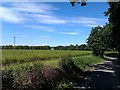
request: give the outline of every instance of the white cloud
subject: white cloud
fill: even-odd
[[[83,26],[90,27],[95,27],[99,25],[94,24],[86,24]]]
[[[47,27],[43,26],[31,25],[23,25],[29,27],[34,28],[41,29],[39,30],[50,32],[54,32],[54,29],[52,28]]]
[[[11,5],[14,10],[25,12],[30,13],[40,13],[44,14],[53,13],[50,11],[54,10],[57,10],[59,8],[56,8],[48,4],[42,3],[36,4],[38,3],[14,3]]]
[[[69,22],[74,23],[87,24],[96,24],[96,21],[92,20],[85,20],[82,18],[74,18],[74,19],[69,21]]]
[[[76,32],[61,32],[60,34],[72,35],[78,35],[80,33]]]
[[[72,23],[75,23],[80,24],[78,23],[83,24],[95,24],[97,23],[93,20],[86,20],[77,19],[69,21]]]
[[[48,24],[65,24],[66,22],[66,20],[61,19],[53,15],[44,15],[38,14],[34,14],[34,19],[41,23]]]
[[[90,20],[97,21],[105,21],[105,19],[93,18],[85,17],[81,17],[83,21],[84,20],[89,20],[92,21]]]
[[[98,18],[84,17],[78,17],[74,18],[71,18],[73,19],[69,21],[69,22],[77,24],[81,24],[83,26],[90,27],[94,27],[105,23],[106,21],[107,23],[107,20]]]
[[[4,19],[2,20],[5,21],[13,23],[19,23],[24,22],[28,20],[32,20],[33,21],[34,19],[34,22],[40,22],[40,19],[42,19],[43,23],[48,24],[50,24],[50,20],[52,24],[53,23],[60,23],[58,22],[62,23],[62,19],[61,21],[56,17],[54,17],[52,13],[53,13],[53,10],[58,10],[58,8],[56,8],[51,5],[43,3],[38,3],[40,4],[34,3],[10,3],[8,4],[7,2],[8,6],[6,6],[4,5],[0,7],[0,14],[3,16],[0,16]],[[39,17],[36,16],[39,15]],[[51,21],[52,20],[54,21]]]
[[[21,22],[23,23],[28,22],[29,24],[29,20],[31,23],[31,21],[36,22],[42,24],[56,24],[54,25],[59,24],[80,24],[81,26],[90,27],[98,25],[101,25],[105,23],[106,21],[107,20],[97,18],[85,17],[64,17],[60,18],[59,16],[54,14],[55,9],[56,10],[60,10],[59,9],[49,4],[43,3],[35,3],[31,2],[33,3],[10,3],[7,7],[3,5],[3,7],[0,7],[0,15],[2,15],[3,21],[7,21],[13,23],[21,23]],[[46,29],[49,31],[52,31],[48,29]]]
[[[21,17],[19,17],[18,13],[16,13],[11,9],[4,7],[0,7],[0,18],[2,18],[2,20],[9,22],[16,23],[20,23],[24,22],[25,19]]]

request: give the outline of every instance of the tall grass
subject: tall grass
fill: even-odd
[[[56,59],[51,59],[53,60],[38,61],[32,62],[27,62],[20,64],[19,63],[13,64],[7,66],[3,66],[2,69],[3,70],[10,70],[15,72],[19,71],[20,72],[25,72],[31,70],[33,70],[40,67],[48,67],[55,68],[59,68],[58,61],[60,60]]]
[[[91,54],[91,51],[76,51],[68,50],[70,51],[58,50],[53,50],[55,51],[47,50],[3,50],[2,53],[2,64],[4,65],[8,64],[7,65],[14,63],[20,63],[34,61],[41,60],[56,59],[60,58],[62,56],[67,54],[73,57],[87,55]]]
[[[8,66],[4,66],[3,65],[2,70],[10,70],[14,72],[25,72],[31,70],[33,70],[40,67],[46,67],[57,68],[61,69],[60,65],[59,61],[60,63],[60,59],[52,59],[50,60],[45,60],[41,61],[37,60],[39,61],[29,62],[25,62],[21,64],[18,63],[9,65]],[[84,71],[91,66],[97,63],[104,61],[102,58],[90,55],[86,55],[86,56],[73,57],[72,59],[74,63],[74,65],[78,67],[80,70]],[[63,64],[66,64],[66,62],[63,62]]]
[[[101,58],[96,56],[90,55],[86,55],[88,56],[75,57],[73,59],[74,62],[77,67],[84,71],[91,66],[97,63],[104,61],[105,60]]]

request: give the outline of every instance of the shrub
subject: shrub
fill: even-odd
[[[73,87],[73,83],[72,82],[68,82],[62,81],[54,88],[58,89],[62,89],[63,90],[67,88],[72,88]]]
[[[13,79],[14,81],[13,75],[13,71],[9,70],[5,71],[2,71],[2,90],[12,90],[13,86]]]
[[[63,72],[62,74],[61,70],[48,67],[40,67],[40,68],[28,70],[25,72],[20,72],[9,70],[4,70],[3,72],[3,76],[2,80],[3,78],[2,82],[3,86],[2,90],[15,90],[13,89],[17,90],[15,89],[20,90],[31,90],[35,89],[36,90],[42,88],[51,88],[51,89],[55,87],[55,85],[61,81],[62,80],[62,76]]]
[[[74,64],[71,57],[68,55],[66,56],[61,56],[59,63],[60,68],[66,73],[70,73],[72,70],[72,65]]]
[[[62,69],[64,73],[68,75],[68,77],[71,76],[69,77],[77,76],[75,75],[80,74],[84,72],[78,68],[74,63],[70,55],[65,55],[67,56],[62,56],[59,62],[59,65],[61,69]]]

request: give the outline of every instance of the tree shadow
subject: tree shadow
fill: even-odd
[[[118,77],[115,75],[111,73],[99,71],[92,71],[94,72],[89,72],[88,74],[88,71],[86,77],[85,75],[86,79],[82,81],[80,87],[84,87],[86,89],[93,89],[91,90],[96,89],[104,90],[109,89],[119,89],[117,88],[118,84]]]
[[[116,53],[112,53],[105,55],[112,58],[106,60],[108,61],[102,64],[93,65],[94,69],[95,70],[85,72],[84,75],[84,79],[82,80],[78,83],[77,82],[76,88],[79,88],[80,90],[84,89],[85,90],[120,90],[120,66],[119,59],[110,59],[113,58],[117,58],[118,56],[118,54]]]
[[[107,53],[109,54],[105,54],[105,56],[114,57],[118,58],[119,56],[119,54],[117,53]]]

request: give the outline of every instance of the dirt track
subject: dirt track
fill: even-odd
[[[81,79],[79,83],[75,83],[77,84],[73,87],[78,90],[81,89],[79,90],[83,89],[87,89],[96,90],[94,89],[99,90],[120,90],[120,62],[118,62],[118,59],[114,57],[106,57],[107,60],[105,62],[98,64],[94,65],[91,69],[92,70],[87,71],[84,76],[84,80],[81,81]]]

